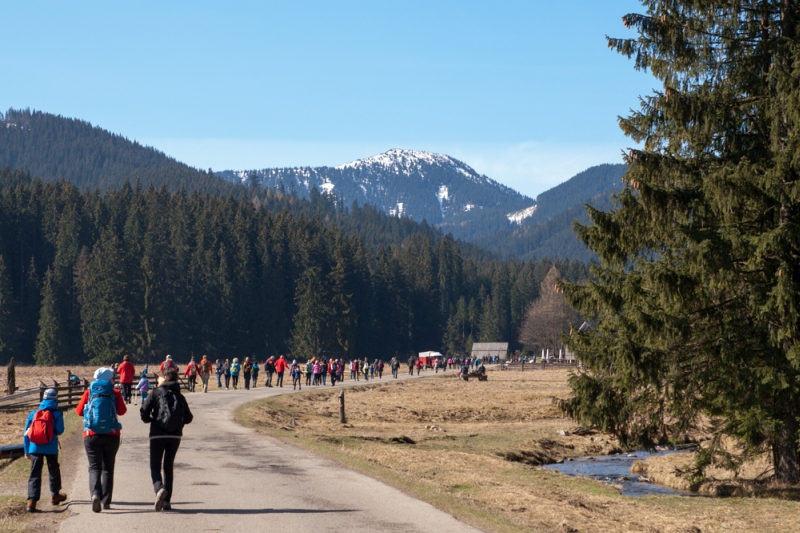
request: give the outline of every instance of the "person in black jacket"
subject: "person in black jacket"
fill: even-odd
[[[151,476],[156,494],[155,511],[170,510],[173,485],[173,470],[174,460],[181,441],[183,426],[192,422],[193,416],[186,401],[180,391],[177,370],[170,368],[165,369],[157,387],[142,404],[140,412],[142,421],[150,424],[150,462]],[[162,480],[162,463],[164,476]]]

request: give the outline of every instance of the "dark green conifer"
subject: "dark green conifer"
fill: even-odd
[[[634,39],[609,39],[610,46],[635,61],[635,68],[650,71],[663,83],[662,89],[642,99],[640,108],[619,122],[624,132],[642,146],[627,153],[628,170],[616,210],[603,212],[590,209],[591,225],[578,227],[581,238],[601,260],[589,285],[565,287],[569,301],[598,324],[595,330],[573,336],[570,343],[588,370],[572,378],[574,398],[562,404],[568,413],[583,423],[595,423],[618,434],[624,443],[637,445],[682,438],[685,431],[706,416],[717,435],[735,435],[746,447],[745,452],[770,451],[777,480],[788,483],[800,482],[798,451],[800,408],[800,162],[796,155],[800,146],[800,38],[800,5],[794,1],[778,0],[713,2],[644,0],[645,14],[625,15],[623,24],[639,33]],[[711,445],[700,454],[700,468],[721,450]]]

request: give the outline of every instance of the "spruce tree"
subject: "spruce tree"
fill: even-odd
[[[69,343],[63,323],[63,319],[60,315],[57,297],[58,291],[54,279],[53,271],[48,269],[45,276],[42,294],[42,303],[38,327],[39,327],[34,356],[37,365],[54,365],[65,358],[65,348]]]
[[[90,361],[95,364],[106,364],[118,359],[122,353],[128,352],[135,341],[136,336],[141,334],[131,312],[129,283],[125,276],[124,257],[119,239],[113,230],[113,221],[102,233],[92,252],[86,275],[81,311],[83,342],[86,353],[91,357]]]
[[[591,283],[564,287],[569,301],[598,325],[594,330],[572,336],[570,344],[588,370],[572,378],[574,397],[562,404],[569,415],[617,433],[626,444],[645,444],[678,438],[701,417],[708,417],[717,436],[732,435],[745,445],[747,452],[770,451],[777,481],[788,483],[800,482],[798,455],[800,404],[800,161],[796,156],[800,139],[800,40],[798,34],[800,7],[795,0],[742,1],[644,0],[645,14],[625,15],[623,24],[639,33],[634,39],[609,39],[609,46],[635,61],[635,68],[652,72],[664,87],[641,100],[640,108],[619,121],[624,132],[641,146],[624,156],[629,167],[616,209],[605,213],[589,208],[592,224],[576,227],[581,238],[600,260]],[[700,453],[699,469],[721,450],[711,446]]]
[[[4,259],[0,254],[0,359],[5,359],[12,350],[14,329],[13,323],[14,317],[12,310],[13,303],[12,298],[12,292]]]
[[[319,269],[314,266],[305,270],[298,281],[296,301],[298,311],[294,318],[294,327],[292,331],[291,347],[293,356],[299,358],[310,358],[318,356],[320,351],[331,347],[335,340],[335,333],[331,335],[330,326],[332,311],[330,304],[330,295],[323,282]]]

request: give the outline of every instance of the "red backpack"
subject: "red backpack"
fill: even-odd
[[[55,431],[54,432],[55,420],[52,411],[48,410],[37,410],[29,427],[27,433],[30,442],[39,445],[49,444],[53,440]]]

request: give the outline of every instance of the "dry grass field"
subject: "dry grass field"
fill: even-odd
[[[557,410],[552,400],[569,394],[565,369],[527,372],[490,372],[489,382],[460,382],[450,372],[444,377],[407,382],[371,381],[346,391],[347,424],[339,424],[337,397],[339,390],[330,388],[273,398],[243,406],[236,414],[239,420],[269,434],[323,454],[402,489],[488,531],[629,532],[800,531],[800,503],[778,499],[657,496],[638,498],[621,496],[614,489],[594,480],[572,477],[539,468],[539,464],[574,456],[617,452],[616,440],[605,434],[562,437],[557,431],[576,427]]]

